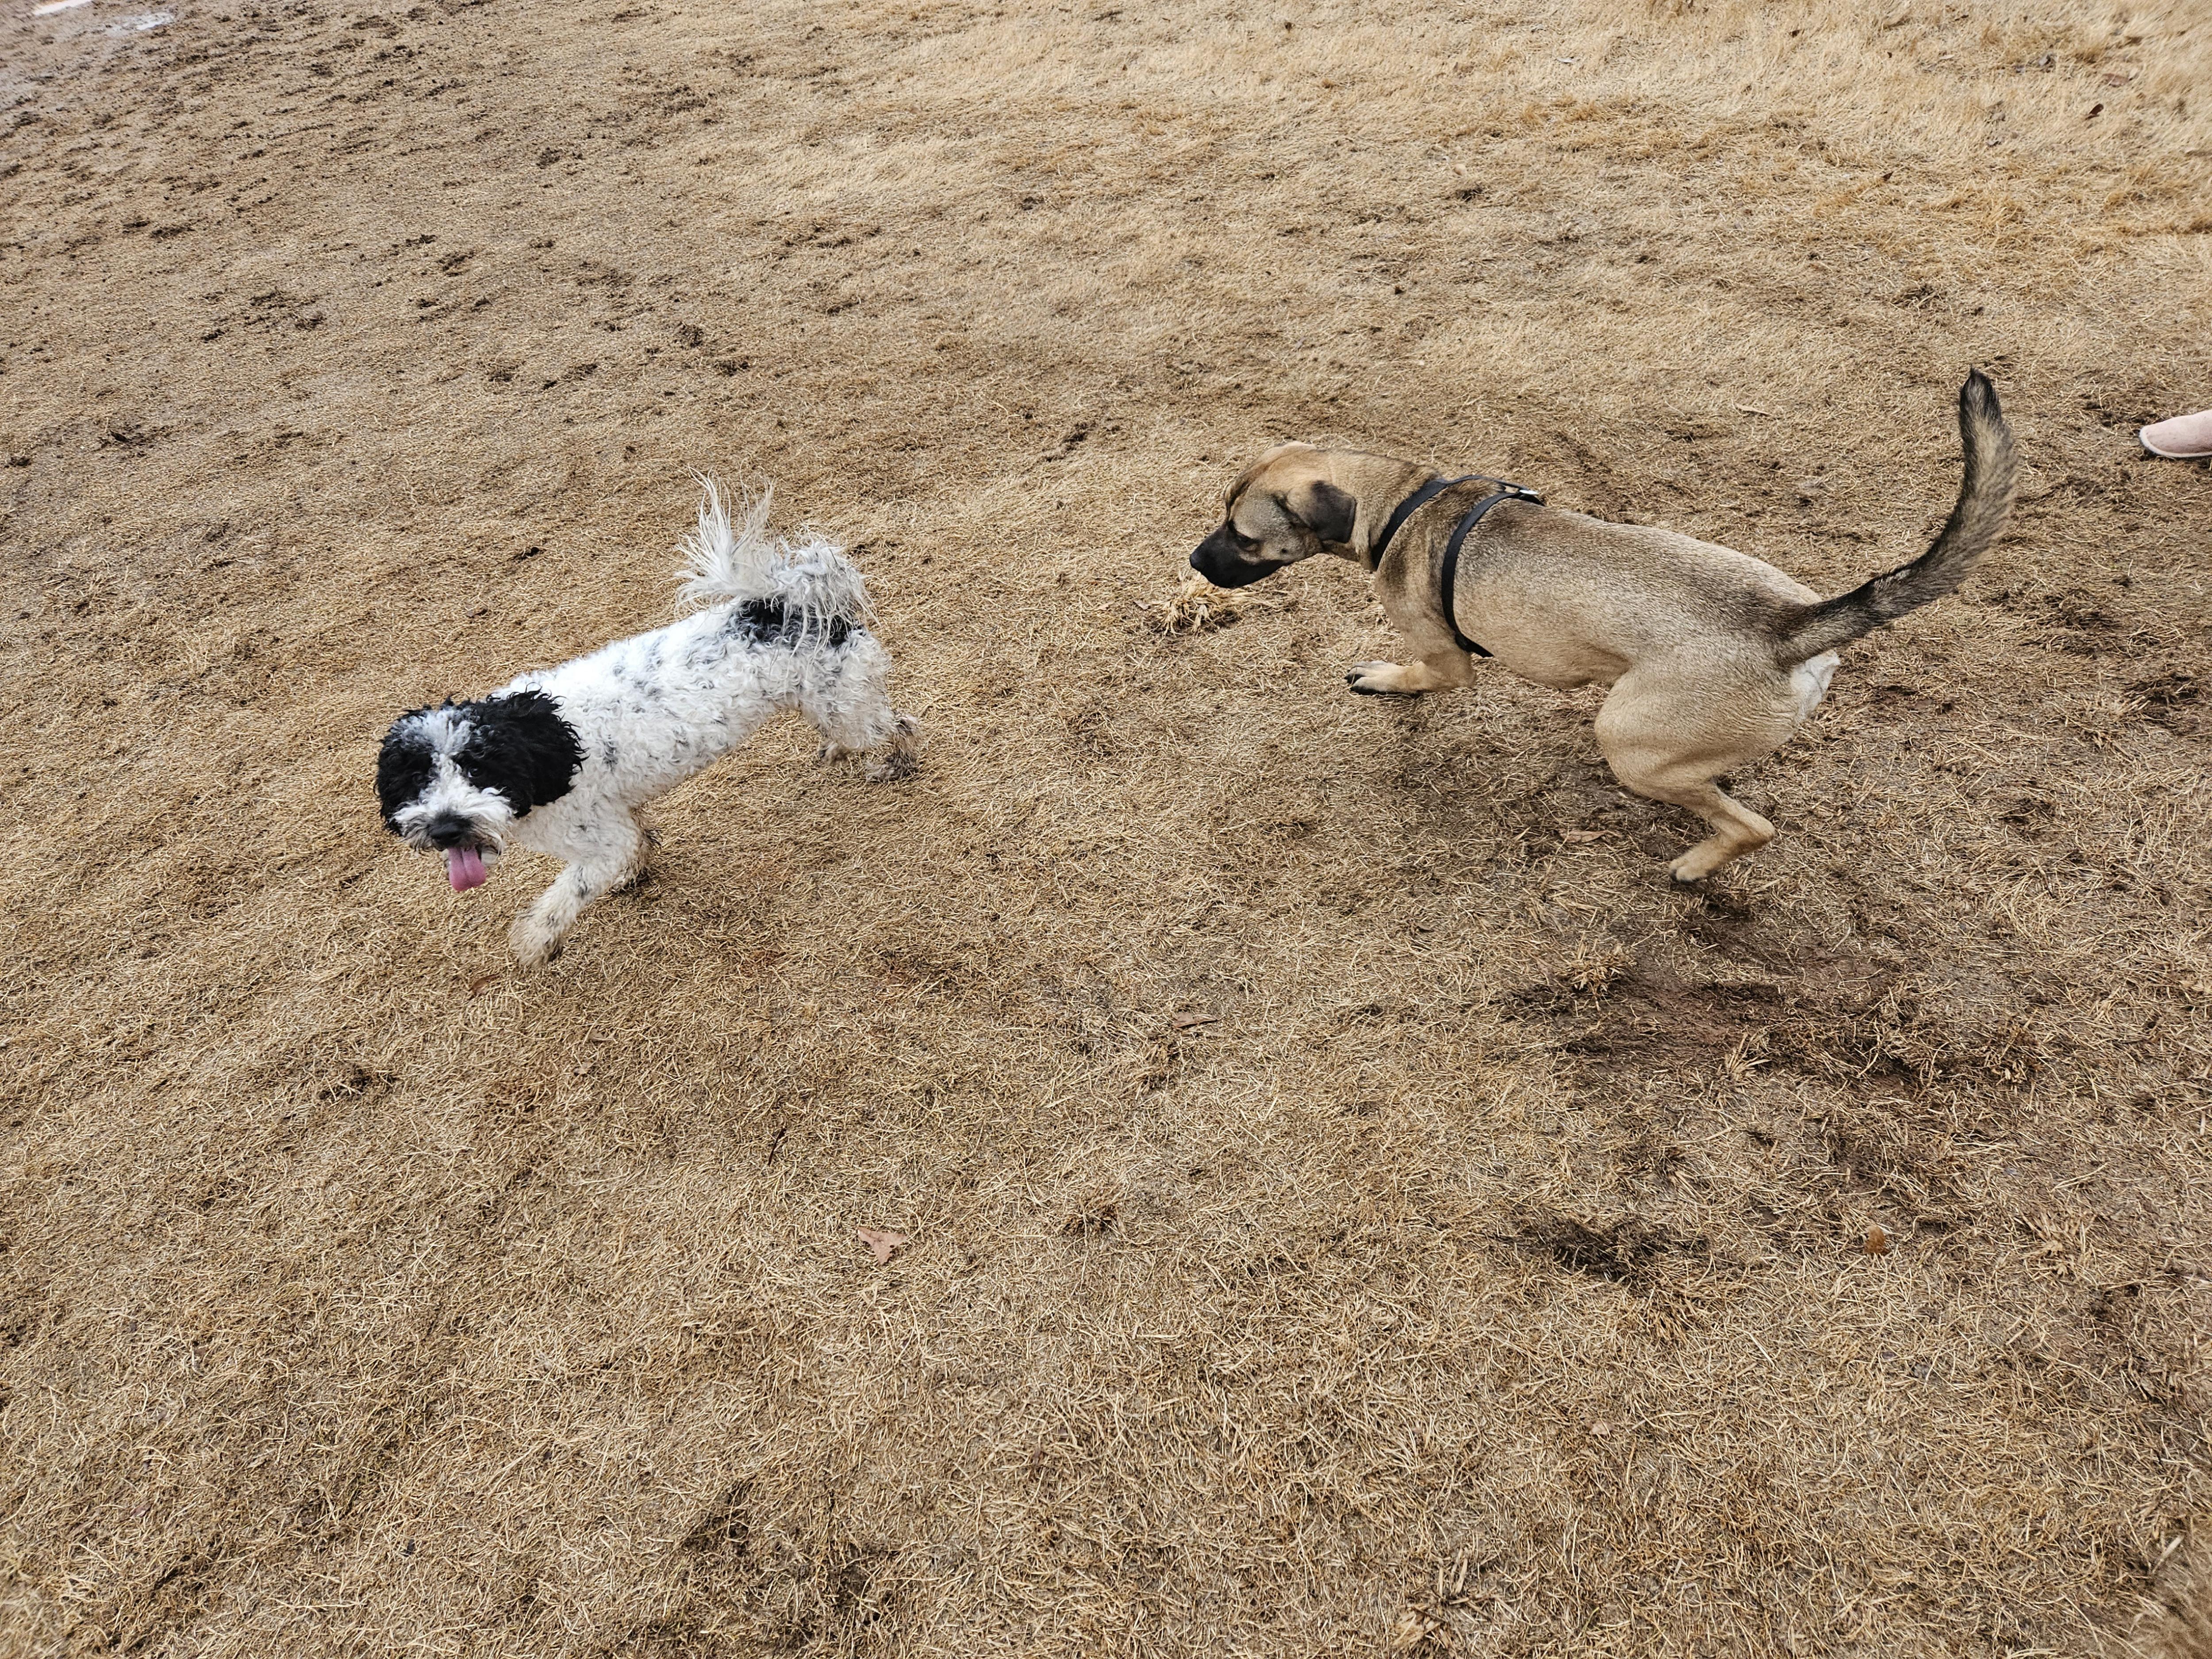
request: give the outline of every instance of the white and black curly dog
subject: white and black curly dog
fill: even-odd
[[[890,657],[873,634],[864,580],[837,545],[817,535],[787,543],[768,532],[770,493],[739,495],[735,520],[714,482],[707,480],[696,530],[683,544],[689,562],[679,599],[700,608],[672,624],[551,668],[523,674],[489,696],[411,710],[398,718],[383,740],[376,781],[384,823],[414,849],[441,853],[452,888],[463,892],[484,883],[491,862],[517,847],[566,859],[568,866],[509,933],[515,956],[527,968],[549,960],[586,905],[635,879],[642,869],[647,841],[633,812],[738,746],[777,712],[796,709],[823,734],[822,759],[878,751],[866,775],[878,782],[908,775],[918,753],[917,726],[889,701]]]

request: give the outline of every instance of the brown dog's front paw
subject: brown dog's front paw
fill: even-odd
[[[1354,664],[1346,673],[1346,684],[1353,693],[1364,696],[1419,696],[1418,690],[1406,684],[1406,671],[1399,665],[1381,660]]]

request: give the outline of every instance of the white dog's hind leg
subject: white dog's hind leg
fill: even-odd
[[[595,822],[562,849],[572,860],[531,908],[513,924],[508,940],[520,965],[529,969],[542,966],[556,954],[582,910],[597,899],[635,879],[643,868],[647,845],[646,836],[626,812],[613,819]]]
[[[910,775],[917,765],[920,744],[917,721],[891,707],[888,686],[890,658],[871,635],[854,635],[843,667],[833,679],[802,689],[799,711],[823,735],[818,759],[830,761],[871,751],[879,751],[865,771],[870,781],[888,781]]]

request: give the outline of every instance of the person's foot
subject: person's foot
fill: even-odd
[[[2140,429],[2139,440],[2151,453],[2171,459],[2212,459],[2212,409],[2158,422]]]

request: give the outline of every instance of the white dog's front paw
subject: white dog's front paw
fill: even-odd
[[[866,763],[861,771],[865,781],[872,784],[882,784],[901,781],[914,775],[918,769],[918,762],[911,754],[894,753]]]
[[[509,933],[509,943],[519,964],[526,969],[540,969],[559,953],[562,936],[532,915],[526,914],[514,923]]]
[[[921,745],[918,723],[913,716],[900,714],[894,720],[892,738],[879,755],[864,768],[864,777],[872,783],[894,782],[909,777],[918,769]]]

